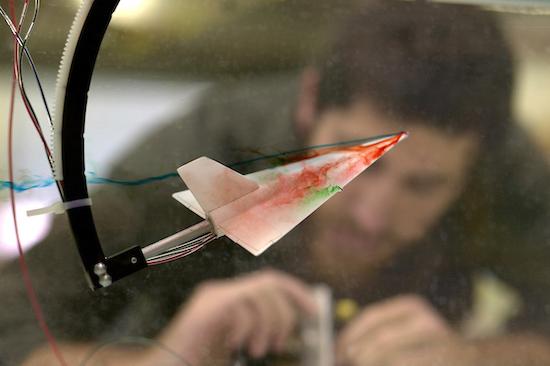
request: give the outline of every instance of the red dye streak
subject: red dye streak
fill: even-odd
[[[291,203],[303,198],[310,193],[311,188],[325,186],[327,179],[327,173],[333,168],[339,165],[342,161],[342,159],[336,160],[338,161],[328,163],[320,167],[316,167],[304,166],[304,169],[299,173],[288,175],[282,175],[278,177],[278,180],[274,188],[275,194],[277,195],[274,199],[270,200],[270,205],[274,205],[277,206]]]
[[[345,171],[338,177],[345,182],[357,174],[357,172],[377,159],[400,140],[402,133],[396,136],[379,142],[373,145],[364,146],[360,145],[348,147],[333,147],[314,152],[309,158],[328,154],[334,152],[354,152],[359,153],[353,157],[343,157],[337,160],[330,162],[318,167],[308,166],[305,161],[303,170],[298,173],[292,174],[280,175],[272,190],[275,198],[268,200],[270,206],[278,206],[292,203],[304,198],[310,193],[312,188],[323,187],[327,184],[327,174],[334,168],[341,166],[346,166]],[[357,157],[360,159],[353,159]]]
[[[381,146],[387,144],[391,147],[396,144],[403,135],[407,133],[401,132],[394,137],[383,140],[373,145],[364,146],[362,145],[357,145],[345,147],[340,146],[336,146],[321,148],[310,151],[304,153],[282,158],[284,165],[324,155],[332,152],[353,151],[357,151],[359,152],[371,149],[375,146]]]

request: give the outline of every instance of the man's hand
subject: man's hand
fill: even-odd
[[[281,350],[301,315],[310,316],[316,314],[316,306],[310,289],[298,279],[276,271],[269,270],[254,273],[231,280],[211,281],[199,286],[190,300],[180,311],[160,337],[162,343],[179,354],[194,366],[205,365],[214,365],[218,362],[227,364],[227,359],[231,353],[241,347],[247,350],[252,357],[260,357],[266,354],[268,350]],[[150,358],[158,363],[164,355],[159,353]]]
[[[473,365],[476,357],[475,349],[460,339],[440,315],[424,300],[417,296],[409,295],[395,298],[366,307],[364,311],[344,329],[338,339],[337,348],[338,365],[355,366],[449,366],[455,365],[466,366]]]

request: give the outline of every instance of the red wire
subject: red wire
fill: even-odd
[[[190,255],[203,248],[206,244],[200,244],[172,257],[167,258],[165,259],[153,260],[149,262],[147,263],[152,266],[155,265],[159,265],[171,262],[176,260]]]
[[[32,111],[30,106],[21,88],[19,88],[23,103],[30,118],[43,145],[49,158],[53,156],[49,147],[48,143],[45,138],[38,120],[36,116]],[[14,54],[14,62],[15,78],[18,80],[20,76],[18,71],[19,59],[20,46],[18,42],[15,43],[16,51]],[[14,11],[10,8],[12,19],[13,24],[16,25],[14,14]],[[24,2],[27,6],[30,0],[25,0]],[[17,33],[21,30],[17,27]]]
[[[22,88],[20,91],[21,97],[25,108],[40,138],[48,156],[52,158],[52,154],[47,141],[44,136],[40,125],[36,117],[32,112],[30,106],[24,96]],[[17,80],[20,76],[17,70],[17,66],[15,66],[19,64],[19,55],[20,47],[18,43],[16,45],[16,51],[14,55],[15,60],[14,61],[15,73],[15,77]]]
[[[66,366],[67,365],[58,347],[55,339],[49,329],[45,320],[42,309],[38,300],[37,295],[33,287],[30,274],[21,243],[17,221],[16,210],[16,203],[13,185],[14,180],[13,167],[13,124],[14,106],[16,82],[17,68],[17,41],[14,36],[14,62],[12,72],[12,80],[8,121],[8,161],[9,179],[12,184],[10,191],[10,200],[17,246],[19,254],[19,263],[28,298],[31,304],[35,316],[46,338],[49,345],[55,356],[61,365]],[[9,5],[10,15],[15,25],[17,21],[14,0],[10,0]]]

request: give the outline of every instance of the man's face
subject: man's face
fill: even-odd
[[[406,123],[380,115],[366,103],[356,103],[349,108],[327,111],[321,115],[309,137],[309,144],[314,145],[355,139],[407,130],[410,134],[409,138],[403,141],[353,181],[340,193],[322,207],[314,216],[312,223],[315,230],[312,251],[313,258],[320,267],[328,271],[337,270],[368,271],[385,262],[399,251],[421,240],[438,221],[460,193],[467,177],[470,164],[476,154],[477,142],[472,134],[449,135],[435,128],[410,121]]]

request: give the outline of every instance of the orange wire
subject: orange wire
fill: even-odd
[[[50,347],[58,361],[63,366],[67,365],[47,324],[40,304],[33,286],[28,266],[26,262],[19,234],[16,212],[16,201],[13,186],[14,179],[13,168],[13,124],[14,108],[17,68],[17,56],[18,46],[16,37],[14,35],[14,50],[12,76],[8,122],[8,160],[9,180],[12,184],[10,191],[10,201],[16,239],[19,256],[19,263],[28,298],[30,302],[34,314],[45,336]],[[9,7],[10,15],[14,24],[17,24],[17,18],[15,12],[15,7],[14,0],[9,0]],[[28,4],[28,0],[24,1]]]

